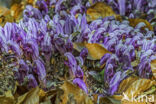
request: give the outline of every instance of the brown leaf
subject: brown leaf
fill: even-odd
[[[6,95],[0,96],[0,104],[15,104],[14,97],[12,94],[11,90],[8,91],[4,94]]]
[[[19,97],[18,96],[18,100],[17,104],[39,104],[39,94],[40,90],[39,87],[37,87],[30,90],[30,91]]]
[[[156,80],[156,60],[152,60],[151,63],[151,69],[154,77]]]
[[[93,104],[92,100],[90,100],[92,99],[88,97],[84,92],[85,91],[83,91],[78,87],[67,81],[65,81],[63,85],[62,84],[61,88],[64,92],[65,93],[61,96],[62,102],[61,104],[69,104],[67,103],[74,104]]]
[[[120,16],[119,16],[114,12],[110,6],[102,2],[98,2],[96,3],[87,9],[87,14],[86,12],[87,16],[87,21],[89,22],[95,20],[99,18],[103,18],[109,16],[113,16],[117,18],[118,19],[120,19]]]
[[[139,103],[134,101],[135,100],[131,100],[134,98],[137,99],[137,97],[145,95],[147,96],[152,95],[152,93],[156,90],[151,86],[155,86],[156,85],[156,81],[148,79],[142,79],[135,76],[130,76],[132,77],[129,77],[121,82],[119,87],[118,89],[118,93],[122,95],[115,95],[112,97],[118,100],[121,100],[122,102],[122,104],[153,104],[151,103],[145,103],[146,99],[145,99]],[[126,97],[123,95],[126,95],[129,100],[125,100],[125,99],[123,101],[123,97],[124,98]],[[147,97],[150,98],[152,97]],[[153,89],[150,89],[151,88]]]
[[[102,97],[99,99],[99,103],[102,104],[121,104],[121,101],[113,98],[114,97]]]
[[[152,31],[153,29],[152,25],[146,20],[144,19],[135,18],[133,19],[128,19],[130,23],[130,26],[135,27],[138,23],[143,22],[147,25],[141,29],[147,28]]]
[[[118,93],[122,93],[121,94],[126,91],[130,86],[131,88],[131,84],[140,78],[136,77],[137,76],[131,76],[133,77],[129,77],[121,82],[119,88],[118,89]]]
[[[155,85],[156,85],[156,81],[153,81],[149,79],[139,79],[135,81],[134,81],[130,86],[125,92],[125,93],[128,97],[129,98],[131,99],[132,97],[132,93],[133,91],[133,96],[137,96],[150,88]]]
[[[74,43],[73,46],[74,44],[74,49],[78,50],[80,52],[83,48],[87,48],[89,53],[89,54],[88,58],[92,60],[96,60],[101,59],[102,56],[107,53],[112,53],[110,52],[106,49],[100,44],[94,43]]]
[[[21,19],[23,10],[22,5],[23,4],[13,4],[11,7],[11,16],[13,16],[13,18],[17,21]]]

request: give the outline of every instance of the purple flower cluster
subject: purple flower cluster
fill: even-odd
[[[142,77],[143,78],[149,78],[152,74],[150,64],[151,60],[155,59],[156,57],[154,56],[156,53],[155,49],[156,37],[153,31],[150,31],[147,27],[144,32],[142,31],[141,27],[145,26],[144,22],[140,22],[136,27],[132,27],[129,25],[129,21],[125,20],[121,22],[117,21],[111,17],[107,17],[109,18],[99,19],[94,21],[89,24],[85,24],[82,26],[86,27],[87,33],[87,34],[81,32],[81,36],[78,40],[78,42],[81,42],[86,41],[89,43],[96,43],[103,44],[103,48],[104,47],[109,51],[113,53],[111,54],[106,54],[101,58],[100,63],[102,66],[105,62],[105,67],[104,80],[109,86],[109,93],[112,95],[116,92],[120,82],[129,75],[125,73],[131,70],[133,74],[133,72],[137,72],[138,76]],[[132,64],[137,60],[139,62],[136,66]],[[113,83],[116,81],[116,84]],[[82,19],[84,19],[83,16]],[[120,76],[120,78],[117,77]]]
[[[156,17],[155,18],[156,10],[156,0],[90,0],[94,2],[92,3],[100,2],[104,2],[111,6],[116,13],[121,15],[122,16],[126,16],[128,18],[140,18],[148,20],[154,28],[154,32],[156,33],[156,21],[155,23]]]
[[[90,6],[89,2],[83,4],[81,0],[68,0],[71,1],[68,5],[66,5],[68,1],[62,0],[52,0],[50,1],[38,0],[36,4],[38,8],[35,8],[28,4],[23,12],[23,19],[18,23],[6,23],[4,27],[0,27],[0,41],[1,53],[7,53],[11,52],[15,54],[17,61],[16,68],[14,69],[15,75],[21,85],[27,77],[29,82],[28,87],[35,87],[39,85],[46,86],[46,70],[49,68],[51,56],[56,53],[58,53],[66,58],[64,63],[69,69],[70,75],[73,79],[73,83],[77,85],[87,93],[88,93],[87,87],[84,81],[84,73],[82,68],[88,55],[88,50],[85,48],[81,50],[79,56],[74,56],[73,47],[73,42],[77,42],[98,43],[102,44],[106,49],[113,54],[108,53],[103,56],[100,61],[101,65],[105,64],[104,71],[104,81],[108,86],[108,94],[113,95],[117,90],[119,85],[122,80],[129,76],[128,71],[135,72],[139,76],[143,78],[150,78],[151,74],[152,74],[150,64],[151,60],[155,59],[156,47],[156,36],[154,36],[154,32],[149,30],[149,29],[145,27],[144,32],[141,28],[145,26],[145,23],[141,22],[135,27],[131,27],[128,20],[124,20],[121,22],[114,19],[114,17],[107,17],[102,19],[98,19],[91,22],[92,23],[87,23],[85,11],[87,6]],[[152,1],[149,2],[149,5],[142,8],[142,6],[148,3],[141,0],[118,0],[118,3],[114,0],[107,0],[108,4],[113,6],[118,13],[123,16],[133,17],[137,16],[134,9],[136,6],[139,11],[143,12],[147,12],[148,9],[152,11],[156,4],[151,3]],[[52,19],[48,14],[54,12]],[[131,64],[136,61],[140,62],[136,65]],[[50,11],[51,6],[55,6],[54,10]],[[92,1],[96,3],[96,0]],[[149,20],[154,17],[150,17]]]

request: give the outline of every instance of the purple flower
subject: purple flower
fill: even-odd
[[[64,40],[60,38],[56,38],[54,41],[54,44],[57,50],[62,54],[64,54],[66,52],[66,48],[64,44],[65,44]]]
[[[64,33],[70,35],[72,33],[73,33],[75,25],[74,21],[72,20],[68,17],[67,18],[65,22],[64,29]]]
[[[73,81],[74,84],[78,85],[81,89],[85,91],[85,93],[88,93],[88,90],[86,85],[83,80],[82,80],[79,78],[75,78]]]
[[[45,85],[46,83],[46,72],[44,64],[41,60],[37,59],[39,60],[34,60],[34,62],[35,66],[33,71],[38,75],[38,77],[39,81],[43,82],[41,83]]]
[[[86,59],[88,55],[88,49],[87,48],[83,48],[80,53],[80,56],[84,59]]]
[[[28,74],[29,70],[29,66],[24,62],[25,61],[21,59],[20,61],[19,59],[19,67],[18,71],[19,75],[17,76],[20,83],[23,83],[24,79]]]
[[[28,77],[29,84],[28,82],[28,88],[34,88],[38,86],[38,84],[35,78],[32,74],[30,74],[26,77]]]
[[[68,39],[65,45],[65,47],[67,51],[68,52],[72,52],[73,50],[73,45],[71,40],[69,39]]]
[[[126,46],[122,44],[118,44],[116,47],[116,51],[115,54],[120,58],[123,54],[123,53],[126,49],[127,47]]]
[[[77,66],[77,71],[76,69],[75,77],[78,78],[83,79],[84,73],[83,75],[83,70],[79,67],[81,66]]]
[[[81,6],[80,4],[76,5],[70,10],[70,12],[71,14],[75,16],[78,11],[82,11]]]
[[[6,44],[6,38],[4,34],[0,33],[0,43],[1,51],[7,51],[8,49],[7,45]]]
[[[38,0],[37,3],[36,3],[39,8],[39,9],[42,13],[44,15],[48,13],[48,6],[44,0]]]
[[[75,57],[71,54],[73,53],[67,52],[63,55],[67,57],[68,61],[65,62],[66,65],[70,68],[71,74],[75,76],[75,75],[77,68],[77,63]]]
[[[6,40],[10,40],[12,33],[14,29],[13,25],[11,24],[13,23],[6,23],[4,27],[4,34],[6,38]]]
[[[47,65],[50,61],[51,55],[53,50],[52,49],[51,38],[47,33],[44,37],[43,42],[42,40],[41,45],[40,49],[41,47],[41,52],[42,52],[44,57],[45,57],[46,62],[48,62]]]
[[[100,65],[103,65],[105,62],[106,64],[106,62],[111,56],[111,54],[110,53],[106,53],[100,60]]]
[[[151,74],[151,68],[150,63],[146,60],[142,62],[141,62],[138,67],[139,76],[143,78],[149,78],[149,77]]]
[[[7,42],[7,44],[11,51],[12,50],[17,56],[21,56],[22,54],[22,52],[19,45],[15,42],[10,40],[10,41]]]
[[[107,66],[107,64],[111,64],[115,67],[113,68],[117,68],[118,65],[117,65],[119,61],[119,58],[114,54],[112,54],[110,58],[107,59],[106,64]]]
[[[124,72],[118,71],[120,72],[116,72],[112,78],[109,84],[109,94],[112,95],[118,90],[119,85],[121,81],[127,77],[127,76],[126,72]]]
[[[84,30],[88,27],[87,22],[86,15],[84,13],[81,20],[81,25],[80,23],[81,27],[81,32],[86,31]]]
[[[109,51],[115,53],[115,46],[116,46],[118,42],[116,38],[114,38],[110,40],[105,44],[107,45],[105,45],[108,50]]]
[[[129,67],[131,67],[131,58],[129,52],[125,51],[124,50],[123,56],[122,54],[121,60],[124,64],[124,66]]]
[[[126,1],[124,0],[118,0],[119,7],[120,15],[125,15],[125,11],[126,11],[125,5]]]
[[[38,45],[36,41],[32,39],[33,40],[26,40],[23,44],[23,50],[26,56],[29,57],[30,56],[34,59],[36,59],[39,55]]]
[[[115,72],[114,73],[114,68],[112,64],[107,64],[105,68],[104,76],[104,80],[108,83],[109,83]]]
[[[63,0],[57,0],[57,2],[55,6],[55,10],[56,14],[60,9],[61,11],[61,4],[65,1]]]
[[[64,34],[63,27],[60,23],[57,23],[56,26],[56,30],[57,34],[62,34],[60,35]]]
[[[29,18],[41,19],[43,17],[41,13],[37,8],[33,8],[31,5],[27,5],[24,11],[23,12],[23,17],[26,22]]]

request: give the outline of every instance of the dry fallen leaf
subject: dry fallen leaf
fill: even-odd
[[[11,91],[10,90],[6,92],[5,95],[1,96],[0,97],[0,104],[15,104],[14,96],[13,96]]]
[[[62,102],[61,104],[69,104],[67,103],[74,104],[93,104],[92,100],[90,99],[92,98],[90,98],[86,95],[84,91],[82,91],[79,87],[74,85],[71,83],[67,81],[65,81],[63,85],[61,87],[62,90],[63,88],[64,94],[61,96]]]
[[[114,16],[115,18],[120,20],[121,19],[120,16],[115,13],[110,6],[102,2],[98,2],[96,3],[87,9],[87,14],[86,12],[87,16],[87,21],[89,22],[95,20],[99,18],[103,18],[109,16]]]
[[[134,18],[136,19],[128,19],[130,23],[130,26],[135,27],[138,23],[142,22],[145,23],[146,26],[141,29],[147,28],[152,31],[153,29],[152,25],[146,20],[144,19]]]
[[[151,63],[151,69],[154,77],[156,80],[156,60],[152,60]]]
[[[131,99],[132,98],[132,94],[133,92],[133,96],[137,96],[147,90],[153,86],[155,86],[156,85],[156,81],[153,81],[149,79],[139,79],[135,81],[134,81],[126,91],[124,92],[128,97],[129,98]]]
[[[152,87],[156,85],[156,81],[154,80],[146,79],[142,79],[135,76],[132,76],[127,78],[121,82],[119,87],[118,89],[118,93],[122,95],[113,95],[113,99],[114,98],[118,100],[121,100],[122,102],[122,104],[151,104],[153,104],[149,102],[149,103],[146,102],[146,99],[143,100],[144,101],[139,102],[135,102],[135,100],[131,100],[135,98],[136,100],[137,98],[137,97],[145,95],[148,96],[150,96],[150,97],[147,98],[151,98],[151,96],[151,95],[155,96],[153,94],[155,90],[155,89]],[[130,100],[125,100],[128,99]],[[143,97],[145,98],[147,97]],[[140,99],[142,100],[142,98]],[[139,101],[138,99],[137,101]]]
[[[83,48],[87,48],[88,50],[89,55],[88,58],[92,60],[96,60],[101,59],[102,56],[107,53],[111,53],[100,44],[94,43],[73,43],[74,47],[74,49],[75,49],[80,52]]]
[[[17,104],[39,104],[39,94],[40,90],[39,87],[37,87],[30,90],[30,91],[19,97],[18,96],[18,100]]]
[[[11,16],[13,16],[13,17],[16,21],[20,20],[21,16],[22,18],[23,7],[22,9],[22,4],[14,4],[12,5],[10,11],[11,9]]]
[[[118,89],[118,93],[122,94],[124,92],[130,87],[131,87],[131,84],[137,80],[139,79],[139,78],[135,76],[130,76],[132,77],[129,77],[121,82],[119,88]]]

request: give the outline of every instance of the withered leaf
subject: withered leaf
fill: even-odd
[[[128,19],[130,23],[130,26],[135,27],[136,27],[137,24],[141,22],[145,23],[146,27],[145,25],[142,29],[147,28],[152,31],[153,29],[152,25],[147,21],[148,20],[137,18],[133,18],[135,19]]]
[[[120,16],[115,13],[110,6],[102,2],[98,2],[96,3],[87,9],[87,14],[86,12],[87,16],[87,21],[89,22],[95,20],[99,18],[103,18],[109,16],[114,16],[115,18],[120,20]]]
[[[74,103],[79,104],[93,104],[93,101],[90,99],[92,98],[90,98],[86,95],[84,91],[82,91],[79,87],[74,85],[71,83],[67,81],[65,81],[63,85],[62,84],[61,88],[64,92],[65,93],[61,96],[62,102],[61,104],[67,104],[67,101],[69,103],[70,101],[70,104],[72,100],[73,104],[76,104]]]
[[[129,84],[130,87],[124,92],[128,97],[130,99],[132,98],[132,94],[133,92],[133,96],[137,96],[150,88],[155,85],[156,85],[156,81],[153,81],[149,79],[139,79],[135,81],[130,85]]]
[[[156,60],[152,60],[151,63],[151,68],[154,78],[156,78]]]
[[[131,76],[133,77],[129,77],[121,82],[119,88],[118,89],[118,93],[122,94],[122,92],[125,92],[130,86],[131,88],[131,84],[140,78],[136,77],[137,76]]]
[[[80,52],[83,48],[87,48],[89,53],[88,59],[94,60],[98,60],[101,59],[102,56],[107,53],[112,53],[110,52],[106,49],[100,44],[96,43],[73,43],[74,49],[75,49]]]
[[[17,21],[21,19],[23,10],[22,5],[23,4],[14,4],[12,5],[10,11],[11,9],[11,16],[13,16],[13,18]]]
[[[8,91],[4,94],[6,95],[0,96],[0,104],[15,104],[14,96],[12,94],[11,90]]]
[[[40,90],[39,87],[37,87],[30,90],[30,91],[19,97],[18,96],[18,100],[17,104],[39,104],[39,94]]]

